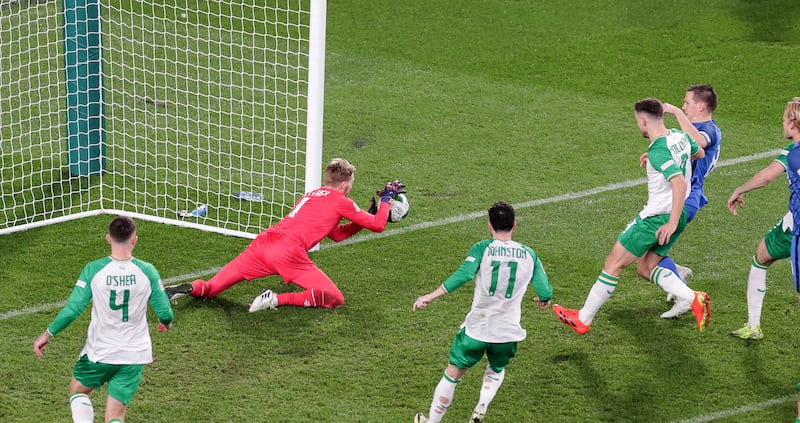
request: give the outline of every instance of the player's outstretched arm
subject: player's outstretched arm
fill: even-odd
[[[51,335],[49,331],[45,330],[42,334],[38,336],[34,342],[33,348],[35,353],[38,358],[43,358],[43,354],[46,347],[49,342]]]
[[[681,108],[668,103],[663,103],[663,108],[665,113],[675,116],[682,131],[685,132],[704,150],[707,146],[708,142],[704,135],[700,133],[698,129],[694,126],[689,118],[685,114]]]
[[[414,303],[412,307],[412,311],[415,311],[420,308],[424,308],[428,306],[432,301],[441,296],[447,293],[442,284],[433,291],[425,295],[419,297]]]
[[[784,173],[785,169],[782,163],[775,160],[733,191],[727,202],[727,207],[732,214],[737,215],[737,208],[744,208],[744,194],[753,190],[761,188],[769,184],[779,176]]]

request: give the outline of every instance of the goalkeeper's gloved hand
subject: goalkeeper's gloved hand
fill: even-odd
[[[406,185],[402,183],[401,183],[399,179],[397,179],[389,184],[397,191],[397,194],[403,194],[407,193],[406,188],[405,190]]]
[[[377,192],[377,195],[381,198],[381,202],[390,202],[395,197],[399,194],[408,192],[405,189],[405,184],[402,184],[399,180],[395,180],[395,181],[387,183],[383,190]]]
[[[378,211],[378,207],[374,195],[371,200],[369,209],[366,211],[370,214],[375,215],[377,212]]]

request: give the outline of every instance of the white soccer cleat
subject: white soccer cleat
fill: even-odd
[[[482,404],[478,404],[475,408],[471,417],[469,421],[469,423],[481,423],[483,422],[486,410],[485,406]]]
[[[679,300],[674,303],[671,309],[661,314],[659,318],[666,319],[677,319],[684,314],[692,310],[690,301]]]
[[[256,297],[250,305],[248,309],[249,312],[254,312],[266,309],[276,309],[278,304],[277,294],[272,291],[268,289],[264,289],[261,294]]]
[[[418,413],[415,415],[414,422],[415,423],[427,423],[428,420],[423,413]]]
[[[689,281],[693,278],[693,272],[690,268],[676,264],[676,268],[677,268],[680,279],[687,285],[689,285]],[[666,302],[674,302],[678,299],[672,294],[667,293]]]

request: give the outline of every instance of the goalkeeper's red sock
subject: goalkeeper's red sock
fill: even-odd
[[[197,297],[215,297],[232,286],[246,279],[240,273],[236,264],[232,262],[223,267],[223,268],[207,282],[199,279],[193,282],[193,290],[190,295]]]
[[[319,307],[334,309],[344,303],[344,297],[340,291],[334,291],[318,289],[314,288],[305,290],[301,292],[283,293],[277,295],[278,302],[278,306],[293,306],[310,308]]]
[[[192,290],[189,295],[196,297],[204,297],[209,290],[208,282],[204,280],[199,279],[192,282]]]

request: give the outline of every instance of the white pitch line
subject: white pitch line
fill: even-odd
[[[371,233],[350,238],[337,243],[328,243],[320,245],[320,250],[328,249],[380,238],[461,222],[485,216],[486,212],[482,210],[428,222],[424,222],[397,229],[390,229],[380,233]],[[514,204],[515,209],[520,209],[582,198],[602,193],[641,185],[646,182],[646,178],[640,178],[576,192]],[[15,317],[39,312],[62,306],[67,302],[63,301],[55,303],[45,304],[29,308],[0,313],[0,321]],[[725,160],[718,162],[717,167],[724,167],[760,159],[777,156],[781,150],[774,150],[766,152]],[[164,284],[171,284],[182,281],[196,279],[202,276],[216,273],[220,268],[216,267],[189,274],[174,276],[164,280]]]
[[[14,317],[31,314],[56,308],[63,307],[67,302],[66,300],[58,302],[40,305],[23,309],[0,313],[0,321],[6,320]],[[161,282],[166,285],[176,283],[181,281],[195,279],[205,275],[215,273],[221,269],[221,267],[212,268],[205,271],[181,275],[164,279]]]
[[[321,245],[319,249],[326,249],[395,235],[464,221],[485,216],[486,211],[478,211],[429,222],[424,222],[397,229],[386,230],[381,233],[370,233],[353,237],[337,243],[329,243]],[[520,209],[587,197],[605,192],[637,186],[647,183],[645,178],[640,178],[576,192],[564,194],[552,197],[528,201],[512,205],[516,209]],[[770,157],[776,157],[782,150],[774,150],[766,152],[725,160],[718,162],[716,167],[724,167]]]
[[[745,405],[737,408],[717,412],[704,416],[700,416],[685,420],[675,421],[672,423],[703,423],[712,421],[718,419],[726,418],[779,405],[784,403],[797,400],[797,394],[783,397],[771,399],[763,402],[749,405]]]

